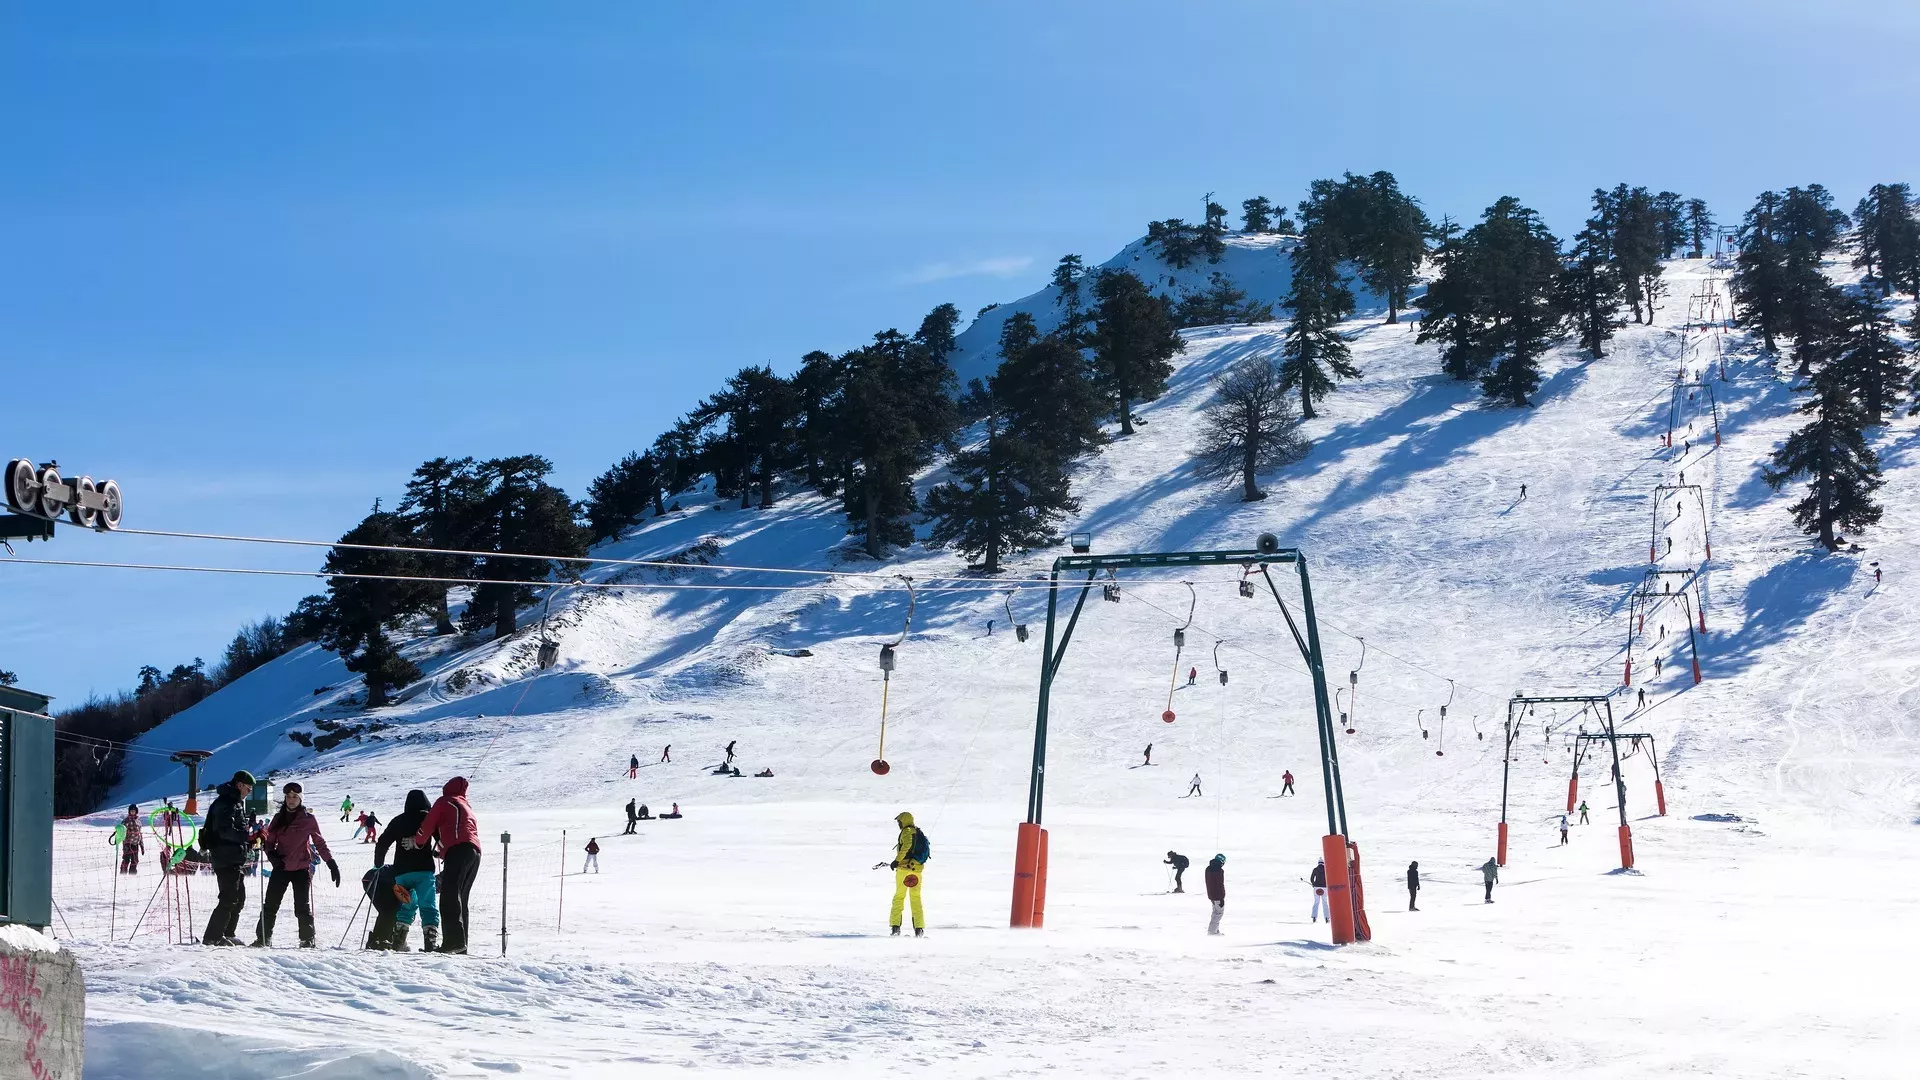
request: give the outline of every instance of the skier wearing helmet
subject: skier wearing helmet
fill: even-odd
[[[1226,896],[1224,882],[1224,854],[1216,854],[1209,863],[1204,872],[1207,894],[1211,904],[1212,911],[1207,934],[1217,936],[1221,934],[1220,922],[1224,912],[1224,903]]]
[[[896,816],[899,832],[893,859],[885,865],[895,871],[896,886],[890,912],[891,936],[897,936],[901,933],[903,910],[910,898],[915,937],[924,937],[925,922],[921,896],[925,863],[930,856],[930,844],[925,833],[916,827],[911,813],[903,811]]]

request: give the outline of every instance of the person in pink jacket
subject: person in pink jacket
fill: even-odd
[[[443,934],[439,952],[465,954],[468,946],[469,895],[477,878],[481,856],[478,826],[467,798],[468,782],[464,777],[453,777],[444,786],[442,795],[434,804],[414,836],[402,844],[412,850],[436,842],[444,865],[438,879],[438,895]]]
[[[335,887],[340,887],[341,875],[315,817],[303,804],[303,789],[299,783],[288,783],[282,787],[283,804],[264,830],[261,848],[271,863],[272,873],[267,886],[253,947],[270,947],[278,909],[289,887],[293,888],[300,947],[315,947],[315,931],[311,900],[311,877],[315,852],[329,869]]]

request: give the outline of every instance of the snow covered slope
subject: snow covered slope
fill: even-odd
[[[532,631],[500,645],[419,640],[410,647],[429,676],[392,709],[355,713],[338,663],[313,648],[277,660],[148,735],[146,746],[215,749],[209,776],[248,766],[300,777],[320,805],[347,793],[387,815],[408,788],[467,774],[485,827],[513,830],[512,961],[282,954],[203,957],[104,943],[84,952],[101,1022],[146,1020],[156,985],[172,1021],[242,1036],[269,1019],[312,1048],[340,1042],[325,1020],[370,1024],[385,1045],[441,1074],[631,1075],[696,1065],[983,1076],[1061,1066],[1143,1076],[1200,1055],[1233,1073],[1266,1070],[1278,1039],[1290,1061],[1345,1061],[1347,1075],[1653,1075],[1822,1075],[1897,1076],[1915,1046],[1877,982],[1920,959],[1906,937],[1866,955],[1820,945],[1834,899],[1822,880],[1847,876],[1851,924],[1897,924],[1915,914],[1898,879],[1916,839],[1915,612],[1900,573],[1916,561],[1914,431],[1904,418],[1885,434],[1888,516],[1864,555],[1813,554],[1757,471],[1791,425],[1788,390],[1742,336],[1682,331],[1686,298],[1712,274],[1706,263],[1675,262],[1658,324],[1625,329],[1600,362],[1556,351],[1532,410],[1497,409],[1438,373],[1435,351],[1370,315],[1349,324],[1361,377],[1328,399],[1309,458],[1278,476],[1261,504],[1193,476],[1188,461],[1211,378],[1245,355],[1278,349],[1278,323],[1192,330],[1168,395],[1140,409],[1144,427],[1083,464],[1074,481],[1098,552],[1242,547],[1267,530],[1308,556],[1331,681],[1361,671],[1340,751],[1351,829],[1368,860],[1376,943],[1328,952],[1298,918],[1324,817],[1306,677],[1272,597],[1240,598],[1234,571],[1128,576],[1118,605],[1090,599],[1055,684],[1046,802],[1053,844],[1047,932],[1005,931],[1013,825],[1024,813],[1040,641],[1017,642],[1006,621],[1042,622],[1049,551],[1018,560],[999,583],[963,580],[957,556],[914,548],[885,566],[847,556],[836,507],[805,495],[763,512],[700,504],[638,528],[603,555],[871,573],[820,584],[771,573],[605,567],[594,580],[764,586],[764,591],[567,589],[552,602],[560,664],[538,672]],[[1547,707],[1524,719],[1511,770],[1515,848],[1498,908],[1483,908],[1473,869],[1490,854],[1501,793],[1500,733],[1512,693],[1609,693],[1622,684],[1629,598],[1650,569],[1699,569],[1711,539],[1698,686],[1680,609],[1663,602],[1633,647],[1634,689],[1613,699],[1620,726],[1657,737],[1670,814],[1655,818],[1649,760],[1623,766],[1642,876],[1614,875],[1613,794],[1591,764],[1581,782],[1595,819],[1566,850],[1551,844],[1573,757],[1549,724],[1599,725]],[[928,942],[875,941],[888,891],[871,866],[904,807],[934,836]],[[1230,855],[1229,937],[1196,937],[1205,905],[1165,891],[1159,860],[1165,849]],[[87,868],[99,827],[77,825],[63,842],[61,902],[82,936],[105,941],[111,877]],[[882,695],[877,646],[900,634],[908,604],[896,573],[922,582],[889,694],[888,777],[873,776]],[[1284,239],[1232,247],[1252,268],[1239,284],[1264,301],[1284,289]],[[176,793],[175,767],[156,754],[134,764],[116,803]],[[690,816],[610,839],[628,797]],[[1415,858],[1430,881],[1420,916],[1405,912],[1392,880]],[[385,725],[317,754],[287,737],[373,721]],[[576,868],[583,831],[606,839],[606,877],[557,876]],[[1700,401],[1672,400],[1678,374],[1713,383],[1721,444]],[[962,340],[976,364],[1007,306],[983,317]],[[410,1046],[408,1025],[431,1021],[470,1038]],[[491,846],[477,921],[501,919]],[[755,780],[708,773],[731,739]],[[349,906],[327,894],[322,938],[333,945]],[[1684,474],[1701,498],[1655,503]],[[1300,778],[1300,799],[1272,799],[1287,768]],[[1171,635],[1192,606],[1187,648],[1176,660]],[[253,993],[293,978],[297,1003]],[[1877,590],[1862,558],[1890,571]]]

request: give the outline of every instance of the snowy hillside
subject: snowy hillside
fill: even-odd
[[[601,566],[588,580],[660,589],[562,589],[552,600],[553,670],[534,664],[539,608],[501,645],[418,639],[408,648],[428,676],[391,709],[360,713],[339,661],[312,646],[271,663],[150,733],[143,747],[213,749],[210,777],[244,767],[302,779],[318,806],[348,795],[388,816],[408,788],[469,775],[485,833],[514,832],[511,959],[177,953],[127,943],[85,947],[97,1032],[154,1019],[217,1031],[235,1066],[322,1062],[368,1040],[400,1055],[386,1075],[640,1075],[697,1065],[986,1077],[1058,1067],[1140,1076],[1206,1059],[1230,1074],[1264,1071],[1278,1038],[1290,1062],[1343,1061],[1349,1076],[1825,1076],[1844,1054],[1858,1076],[1901,1076],[1915,1047],[1896,1003],[1874,990],[1920,957],[1908,934],[1867,953],[1829,947],[1836,877],[1872,926],[1913,915],[1897,878],[1920,810],[1915,611],[1901,572],[1917,565],[1915,431],[1904,418],[1884,434],[1887,518],[1856,556],[1811,551],[1758,469],[1792,424],[1788,388],[1744,336],[1680,328],[1710,266],[1674,262],[1657,326],[1626,328],[1599,362],[1558,350],[1531,410],[1487,408],[1474,388],[1439,376],[1435,350],[1367,310],[1348,327],[1362,376],[1327,399],[1309,458],[1277,476],[1261,504],[1193,476],[1189,460],[1210,379],[1246,354],[1278,350],[1279,323],[1191,330],[1168,395],[1141,408],[1142,429],[1082,464],[1074,483],[1098,552],[1244,547],[1265,530],[1307,553],[1333,685],[1360,669],[1340,752],[1353,835],[1366,858],[1375,942],[1332,952],[1301,916],[1324,822],[1307,678],[1271,596],[1240,597],[1237,571],[1123,574],[1118,605],[1090,598],[1055,686],[1046,802],[1053,843],[1047,931],[1005,930],[1014,826],[1024,811],[1040,644],[1015,640],[1007,621],[1042,624],[1051,551],[1033,553],[995,583],[967,577],[957,555],[914,548],[887,565],[842,559],[843,519],[827,500],[798,494],[771,511],[742,511],[689,497],[597,556],[846,572],[830,580],[748,571]],[[1655,735],[1670,814],[1656,818],[1647,756],[1624,763],[1641,875],[1616,874],[1613,792],[1594,763],[1580,781],[1594,818],[1565,849],[1553,843],[1573,758],[1556,726],[1598,728],[1563,708],[1526,716],[1512,764],[1513,853],[1496,908],[1483,907],[1474,869],[1492,852],[1509,695],[1610,692],[1621,728]],[[934,839],[926,942],[884,939],[891,817],[910,808]],[[64,834],[59,899],[79,936],[100,941],[135,914],[106,896],[95,821]],[[1623,688],[1630,594],[1644,585],[1650,545],[1662,571],[1704,570],[1705,634],[1685,632],[1702,613],[1660,600],[1631,649],[1634,691]],[[1169,846],[1195,857],[1229,855],[1228,937],[1206,939],[1204,899],[1167,895],[1160,859]],[[1175,287],[1222,269],[1263,302],[1285,292],[1287,238],[1234,238],[1220,267],[1197,263]],[[1048,326],[1051,289],[990,311],[962,335],[961,377],[979,374],[1007,313],[1027,309]],[[882,690],[877,647],[901,634],[909,599],[896,574],[916,580],[914,618],[888,692],[887,777],[874,776]],[[116,804],[179,793],[178,766],[137,753]],[[621,837],[621,805],[630,797],[689,815]],[[427,1017],[463,1036],[440,1046],[406,1045],[403,1031]],[[1394,882],[1413,859],[1430,881],[1416,916]],[[349,904],[323,889],[322,944],[341,936]],[[605,876],[574,876],[586,835],[603,838]],[[754,779],[707,772],[733,739]],[[369,857],[333,824],[353,877]],[[1300,778],[1299,799],[1275,799],[1285,768]],[[501,888],[491,843],[480,893]],[[1714,393],[1675,399],[1679,373]],[[483,895],[479,923],[499,922],[498,897]]]

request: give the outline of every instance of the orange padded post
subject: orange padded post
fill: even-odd
[[[1371,940],[1370,925],[1366,915],[1364,903],[1364,889],[1361,871],[1361,859],[1357,845],[1349,841],[1347,846],[1351,855],[1351,875],[1350,882],[1353,901],[1353,910],[1356,940],[1365,942]]]
[[[1498,825],[1496,863],[1501,866],[1505,866],[1507,862],[1509,831],[1508,823],[1501,821]]]
[[[1578,799],[1578,779],[1577,774],[1570,777],[1566,810],[1569,814],[1575,810]]]
[[[1691,661],[1693,681],[1696,686],[1702,681],[1702,676],[1700,666],[1697,657]]]
[[[1632,869],[1634,865],[1634,857],[1630,826],[1622,825],[1619,829],[1619,837],[1622,865],[1622,869]]]
[[[1010,927],[1033,927],[1034,898],[1038,869],[1040,826],[1033,823],[1023,823],[1018,826]]]
[[[1338,834],[1330,834],[1323,837],[1323,857],[1325,861],[1327,897],[1333,944],[1346,944],[1355,942],[1354,909],[1348,871],[1348,860],[1345,837]]]
[[[1663,783],[1657,780],[1654,785],[1656,797],[1658,813],[1661,816],[1666,816],[1667,812]]]
[[[1033,895],[1033,913],[1031,925],[1034,929],[1044,927],[1044,922],[1048,869],[1048,831],[1043,828],[1039,830],[1038,854]]]
[[[1632,687],[1631,676],[1631,659],[1629,656],[1625,662],[1623,682],[1623,686]]]

